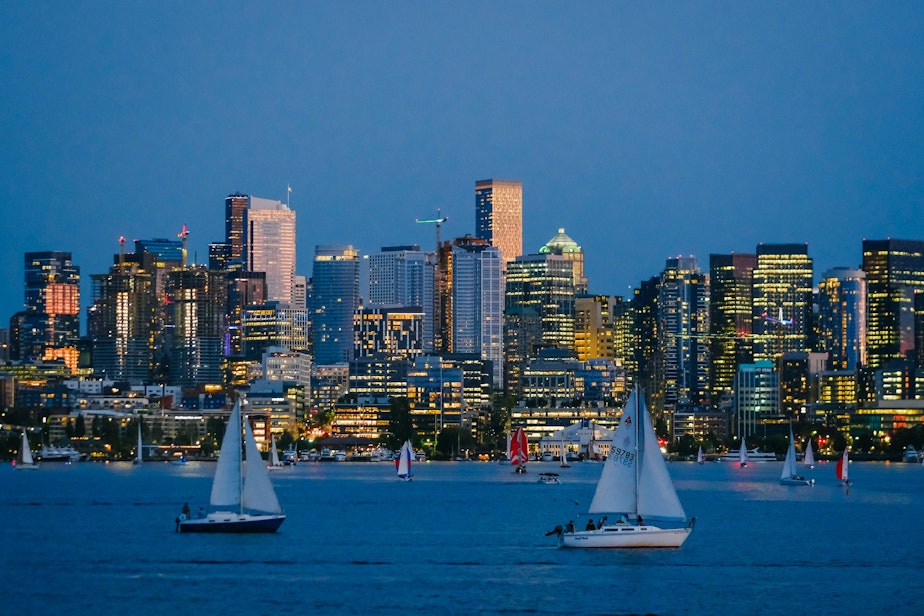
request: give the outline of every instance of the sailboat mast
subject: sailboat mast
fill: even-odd
[[[641,424],[639,398],[641,394],[640,390],[636,388],[635,408],[636,412],[635,429],[636,431],[635,446],[635,508],[636,518],[641,513],[638,511],[639,499],[640,469],[640,440],[641,436],[640,425]]]
[[[244,456],[245,455],[240,455],[238,460],[239,468],[238,476],[239,484],[238,500],[239,504],[239,513],[243,515],[244,511],[243,486],[244,480]],[[240,442],[242,438],[244,415],[242,408],[238,418],[239,419],[239,423],[237,427],[237,437]],[[243,454],[244,448],[242,444],[239,448]]]

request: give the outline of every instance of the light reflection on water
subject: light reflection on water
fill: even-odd
[[[698,518],[694,532],[680,550],[563,550],[544,532],[572,518],[580,525],[602,465],[574,464],[570,470],[536,462],[524,476],[496,463],[426,463],[416,465],[414,482],[398,482],[389,463],[307,463],[270,474],[288,516],[278,535],[176,535],[173,520],[185,500],[195,509],[208,499],[214,464],[83,464],[46,465],[36,473],[0,472],[0,556],[5,614],[62,606],[75,613],[110,613],[114,606],[133,606],[132,613],[270,614],[285,610],[389,615],[414,611],[448,614],[699,614],[712,611],[781,613],[802,606],[810,613],[904,611],[919,603],[924,503],[924,469],[918,465],[853,463],[850,495],[836,483],[833,464],[821,464],[806,474],[816,478],[816,486],[779,486],[779,464],[753,464],[744,469],[725,463],[668,465],[687,513]],[[537,484],[539,470],[560,472],[561,485]]]

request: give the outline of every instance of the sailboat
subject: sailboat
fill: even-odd
[[[283,464],[280,460],[278,453],[278,450],[276,446],[275,435],[271,433],[270,459],[270,463],[266,466],[270,470],[277,470],[283,468]]]
[[[631,394],[624,409],[621,421],[614,434],[613,444],[607,457],[588,513],[592,515],[603,513],[616,514],[617,522],[607,522],[605,517],[600,527],[592,530],[574,530],[571,526],[558,534],[562,546],[586,548],[621,548],[680,547],[692,531],[693,519],[687,518],[670,477],[641,393],[637,387]]]
[[[14,467],[18,470],[33,470],[38,468],[38,463],[34,460],[29,443],[25,428],[22,429],[22,441],[20,449],[14,462]]]
[[[525,432],[522,427],[516,429],[511,439],[510,448],[508,456],[512,465],[516,465],[515,473],[521,474],[526,472],[526,464],[528,460],[528,446]]]
[[[748,451],[746,445],[744,437],[742,437],[741,440],[739,452],[739,462],[741,467],[746,467],[748,463],[749,459]]]
[[[814,455],[812,447],[812,442],[811,438],[808,438],[806,446],[803,461],[804,466],[806,466],[810,469],[814,469],[815,462]]]
[[[850,484],[848,472],[849,462],[848,448],[845,448],[843,455],[838,461],[836,465],[836,473],[837,479],[841,481],[841,484],[846,486],[849,488]]]
[[[697,457],[697,463],[701,465],[705,463],[706,458],[701,446],[700,446],[698,450]]]
[[[784,485],[814,485],[814,480],[805,478],[797,473],[796,454],[793,433],[790,425],[789,438],[789,445],[780,478],[780,483]]]
[[[240,400],[233,408],[225,433],[218,459],[210,497],[210,513],[201,518],[179,520],[178,529],[182,532],[247,533],[256,532],[275,532],[286,518],[278,501],[263,459],[258,450],[249,422],[242,418]],[[243,448],[241,437],[243,431]]]
[[[131,461],[135,465],[140,465],[143,461],[143,453],[141,425],[140,419],[138,423],[137,436],[137,442],[136,457]]]
[[[571,465],[567,461],[567,455],[563,437],[564,433],[563,429],[562,434],[560,453],[560,468],[571,468]]]
[[[398,478],[408,482],[413,478],[413,474],[411,471],[411,466],[415,456],[410,440],[407,440],[402,446],[395,461]]]

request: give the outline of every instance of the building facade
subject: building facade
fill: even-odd
[[[523,254],[522,241],[523,199],[522,182],[514,180],[487,179],[475,182],[475,221],[476,237],[489,241],[491,245],[500,249],[504,262],[510,262]]]

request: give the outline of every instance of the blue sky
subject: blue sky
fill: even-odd
[[[0,327],[23,304],[23,252],[35,250],[70,250],[84,277],[82,304],[90,302],[90,275],[108,270],[119,238],[172,237],[188,224],[191,255],[205,263],[208,243],[223,239],[223,198],[232,191],[285,200],[287,184],[298,219],[298,270],[309,277],[315,244],[351,243],[366,253],[388,244],[434,244],[433,228],[413,222],[440,209],[449,216],[444,239],[474,231],[474,181],[487,178],[520,179],[524,187],[524,245],[532,253],[562,227],[585,249],[591,292],[625,295],[641,281],[659,273],[668,256],[695,254],[706,269],[709,253],[754,252],[757,243],[808,242],[817,277],[831,266],[859,266],[862,238],[924,239],[924,9],[920,2],[400,2],[11,2],[0,7],[0,225]]]

